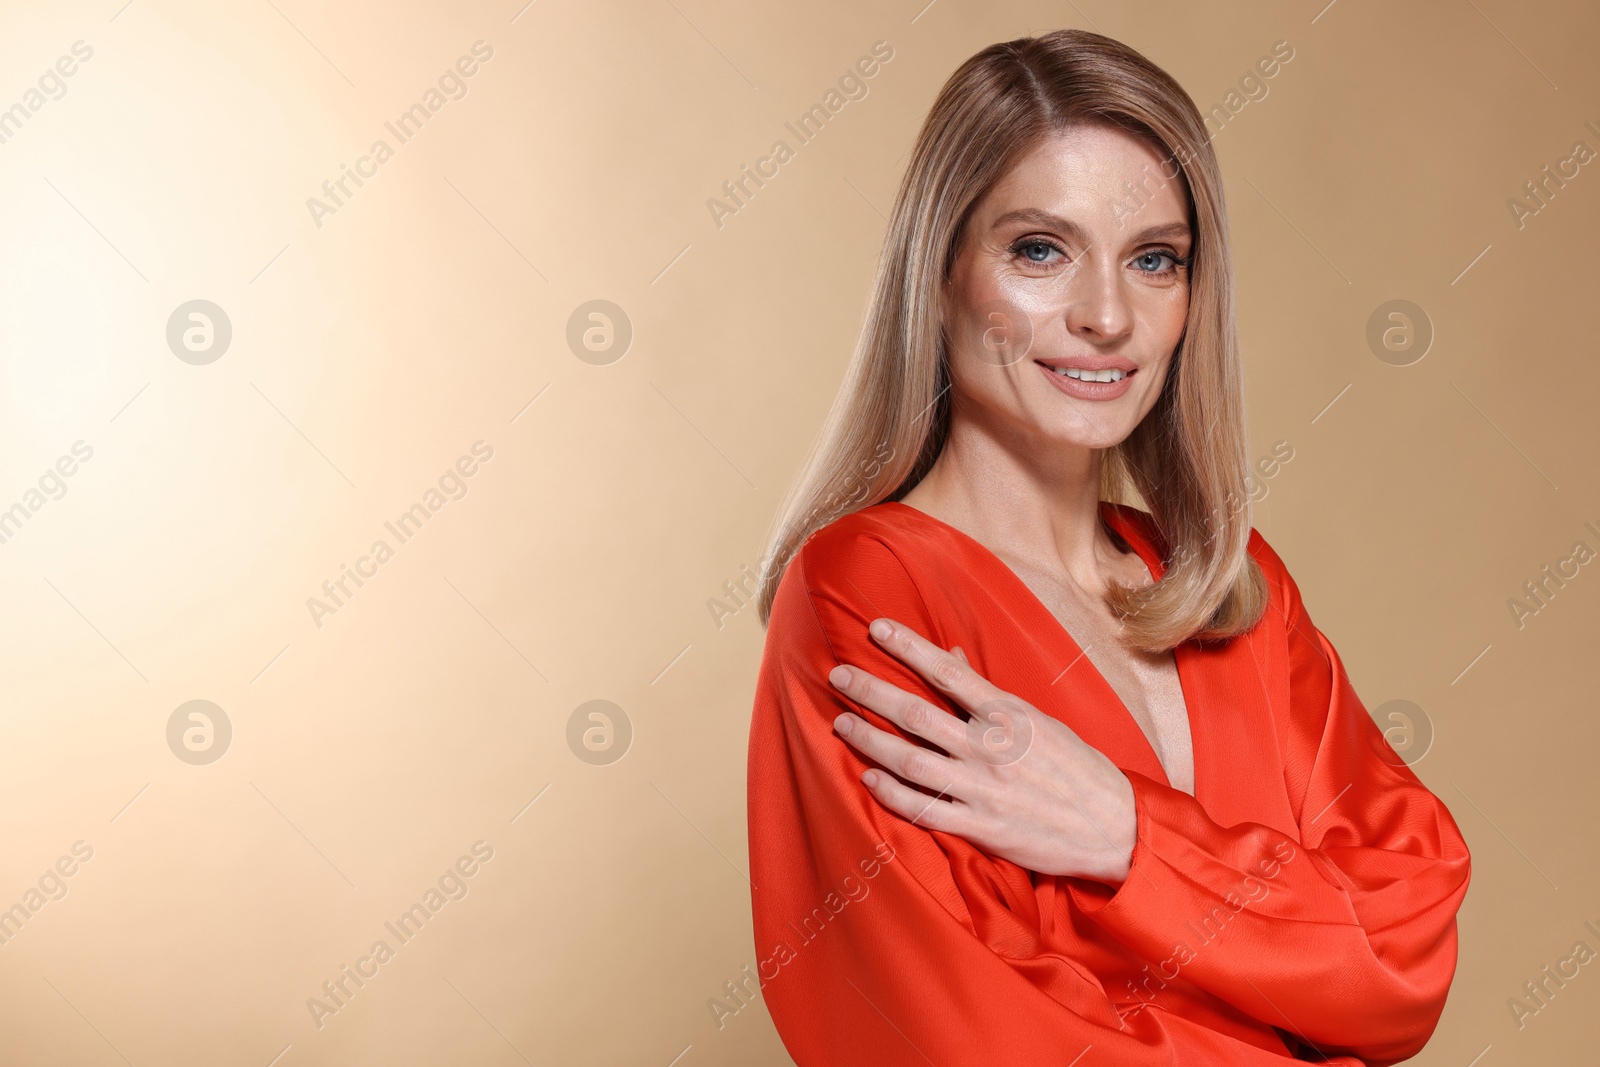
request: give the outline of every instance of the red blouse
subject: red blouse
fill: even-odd
[[[754,927],[762,997],[799,1067],[855,1065],[1256,1065],[1307,1057],[1345,1065],[1394,1063],[1418,1052],[1436,1027],[1457,962],[1456,912],[1468,886],[1470,855],[1448,810],[1397,756],[1362,705],[1333,647],[1312,623],[1283,561],[1254,529],[1248,545],[1271,585],[1269,609],[1252,631],[1226,642],[1181,644],[1174,652],[1191,725],[1196,793],[1173,789],[1142,729],[1065,629],[1005,563],[969,535],[904,503],[884,502],[848,515],[812,535],[785,571],[773,606],[758,680],[749,750],[748,809]],[[1033,873],[952,835],[925,829],[883,808],[858,779],[868,763],[832,731],[832,719],[848,708],[885,731],[898,728],[831,687],[825,675],[837,663],[857,665],[954,713],[956,707],[868,637],[868,622],[882,616],[903,622],[943,648],[960,645],[982,676],[1064,722],[1126,772],[1136,796],[1137,838],[1122,886]],[[1101,513],[1160,578],[1163,556],[1150,515],[1129,506],[1102,502]]]

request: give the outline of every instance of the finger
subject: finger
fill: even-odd
[[[834,686],[862,706],[876,712],[911,734],[932,742],[948,753],[955,754],[964,736],[965,726],[954,714],[858,667],[839,665],[830,672],[829,679]]]
[[[909,787],[883,771],[869,770],[863,774],[862,780],[872,794],[883,806],[921,828],[965,836],[971,829],[968,813],[954,801],[943,796],[932,796]]]
[[[951,652],[962,660],[962,662],[968,664],[970,667],[970,661],[963,650],[960,646],[953,646]]]
[[[959,783],[965,780],[965,771],[957,762],[942,754],[928,749],[872,725],[859,716],[844,712],[836,718],[834,725],[841,737],[860,753],[906,780],[937,790],[960,789]]]
[[[876,619],[871,624],[868,631],[879,644],[914,669],[934,687],[953,696],[967,711],[974,711],[985,703],[1005,694],[976,672],[964,659],[942,649],[903,624],[887,619]]]

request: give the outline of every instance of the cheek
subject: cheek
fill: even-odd
[[[1145,342],[1140,346],[1143,357],[1153,363],[1159,359],[1160,368],[1152,367],[1150,388],[1157,392],[1171,364],[1172,354],[1183,337],[1187,323],[1189,300],[1186,290],[1162,293],[1139,308],[1136,334],[1142,332]]]
[[[1160,299],[1152,301],[1147,309],[1147,333],[1153,342],[1158,342],[1163,351],[1170,352],[1177,344],[1183,333],[1186,324],[1190,301],[1188,286],[1181,286],[1159,294]]]
[[[993,395],[999,384],[999,380],[1012,368],[1000,368],[988,364],[968,348],[963,347],[952,349],[947,364],[953,394],[968,397],[988,397]]]
[[[1006,285],[981,266],[969,266],[964,264],[946,295],[946,317],[947,333],[953,346],[958,348],[971,344],[974,333],[980,333],[992,323],[991,316],[997,313],[1008,319],[1020,312],[1013,295]]]
[[[980,355],[967,351],[952,353],[947,365],[951,381],[949,398],[969,415],[987,419],[998,417],[1004,420],[1022,418],[1030,405],[1030,397],[1037,400],[1032,388],[1042,383],[1031,382],[1029,377],[1041,373],[1030,359],[1024,358],[1017,362],[1002,366],[989,363]]]
[[[1149,377],[1143,387],[1138,406],[1137,420],[1142,420],[1154,407],[1165,387],[1166,381],[1170,373],[1171,363],[1170,358],[1162,361],[1159,367],[1148,369]],[[1147,372],[1142,370],[1139,376],[1144,377]]]
[[[988,392],[999,388],[998,380],[1006,376],[997,373],[1024,362],[1034,347],[1036,323],[1048,321],[1049,316],[1019,297],[1014,283],[1009,285],[1002,272],[982,258],[976,263],[960,263],[945,294],[943,325],[955,388]]]

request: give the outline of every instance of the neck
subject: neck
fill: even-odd
[[[961,530],[1001,556],[1018,557],[1089,589],[1102,587],[1107,570],[1104,563],[1118,554],[1099,528],[1100,450],[1067,444],[1009,439],[974,421],[953,415],[950,433],[936,461],[924,477],[902,500]]]

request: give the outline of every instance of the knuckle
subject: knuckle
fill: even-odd
[[[907,702],[903,715],[907,728],[919,734],[932,725],[933,708],[925,702],[916,699],[912,699]]]
[[[936,659],[931,672],[934,681],[943,688],[948,689],[954,688],[961,678],[962,666],[954,656],[946,654]]]
[[[914,780],[919,780],[927,775],[931,768],[930,760],[924,752],[917,750],[906,755],[901,762],[901,769],[904,776]]]

